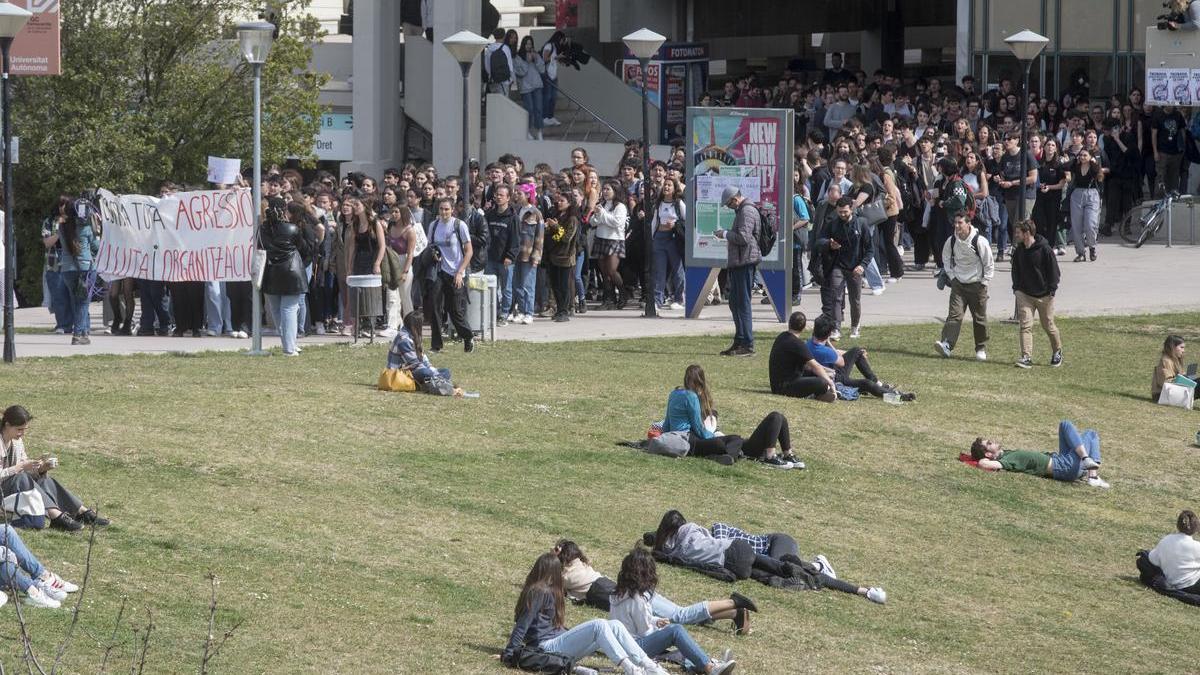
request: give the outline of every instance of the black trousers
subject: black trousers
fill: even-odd
[[[921,227],[919,222],[914,222],[907,227],[914,244],[914,263],[917,265],[923,265],[927,264],[931,256],[931,250],[929,230]]]
[[[462,287],[455,287],[454,277],[439,269],[436,279],[432,282],[430,302],[426,303],[424,310],[426,323],[430,330],[430,348],[435,351],[443,348],[443,328],[441,318],[444,310],[449,313],[450,321],[458,335],[469,345],[473,340],[473,334],[466,320],[467,291],[465,278]]]
[[[689,432],[689,456],[712,458],[724,455],[728,455],[736,461],[741,456],[744,443],[742,437],[734,435],[719,436],[707,439],[700,437],[693,432]]]
[[[789,535],[777,532],[766,535],[770,540],[767,554],[756,554],[748,542],[736,539],[726,551],[724,566],[731,571],[740,579],[758,577],[762,574],[787,577],[788,568],[784,565],[801,565],[802,561],[797,542]],[[823,574],[815,574],[821,586],[853,594],[857,594],[858,586]]]
[[[789,427],[786,417],[774,410],[762,420],[751,435],[743,443],[742,452],[749,457],[762,458],[768,450],[774,448],[777,442],[782,451],[791,451]]]
[[[252,309],[253,305],[252,294],[253,290],[251,281],[231,281],[226,283],[226,290],[230,304],[230,322],[231,330],[249,333],[252,327]]]
[[[821,293],[822,301],[822,313],[832,318],[839,331],[843,321],[845,295],[848,290],[852,326],[858,326],[861,318],[861,310],[862,276],[856,277],[850,271],[834,266],[827,275],[822,285]]]
[[[904,263],[896,242],[899,226],[896,216],[892,216],[881,224],[879,234],[887,263],[888,275],[893,278],[902,278],[904,274]]]
[[[56,480],[46,473],[34,479],[42,494],[46,509],[55,508],[72,516],[77,515],[83,507],[83,503]]]
[[[1062,222],[1061,208],[1062,190],[1052,190],[1045,193],[1038,193],[1035,203],[1032,216],[1037,228],[1037,234],[1041,235],[1052,247],[1057,244],[1057,234]]]
[[[571,284],[573,280],[574,266],[564,267],[551,264],[547,266],[550,279],[550,285],[554,295],[556,306],[556,314],[566,314],[572,306]]]
[[[189,282],[171,282],[167,284],[171,295],[172,312],[175,319],[175,334],[181,334],[186,331],[200,331],[204,329],[204,282]]]
[[[835,379],[843,384],[866,391],[877,397],[883,397],[884,389],[878,384],[878,378],[872,369],[862,348],[855,348],[846,352],[843,357],[844,365],[836,369]],[[856,367],[864,378],[855,378],[852,373]]]
[[[1104,185],[1105,224],[1104,231],[1111,233],[1113,226],[1121,222],[1133,207],[1136,187],[1134,178],[1109,177]]]
[[[828,390],[824,380],[815,376],[798,376],[781,384],[771,393],[798,398],[806,398],[823,394]]]

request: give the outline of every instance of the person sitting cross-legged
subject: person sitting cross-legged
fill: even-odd
[[[79,590],[79,586],[63,579],[44,566],[29,550],[15,529],[7,524],[0,524],[0,584],[6,589],[24,594],[24,603],[31,606],[51,609],[58,608],[68,595]],[[8,597],[6,593],[0,591],[0,605],[6,604]]]
[[[999,442],[977,436],[971,447],[971,457],[978,462],[979,467],[988,470],[1019,472],[1039,476],[1051,477],[1057,480],[1071,482],[1078,480],[1087,472],[1088,484],[1094,487],[1109,488],[1109,484],[1098,473],[1101,461],[1099,436],[1095,430],[1086,430],[1081,434],[1072,422],[1063,419],[1059,426],[1059,451],[1053,454],[1044,452],[1021,450],[1004,450]]]
[[[807,318],[803,312],[797,311],[789,316],[788,329],[778,335],[771,349],[769,360],[769,377],[772,394],[801,398],[813,398],[826,402],[836,401],[834,381],[824,367],[814,359],[802,335],[807,325]]]
[[[859,389],[881,398],[887,393],[899,393],[902,401],[913,401],[917,397],[912,393],[901,392],[893,386],[882,382],[873,371],[864,348],[858,347],[845,351],[835,348],[829,344],[831,335],[835,329],[834,320],[827,315],[822,315],[814,322],[813,333],[807,344],[809,350],[816,361],[825,368],[833,371],[835,381],[843,385]],[[856,378],[852,375],[856,367],[861,374],[862,378]]]

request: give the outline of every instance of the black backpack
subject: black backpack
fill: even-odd
[[[489,56],[489,82],[493,84],[501,84],[507,82],[513,77],[505,51],[505,47],[501,46],[491,52]]]
[[[523,646],[504,662],[507,666],[524,671],[547,673],[558,675],[571,675],[577,661],[562,654],[547,652],[535,646]]]
[[[754,233],[755,238],[760,251],[761,256],[764,258],[768,257],[773,249],[777,240],[777,233],[775,228],[761,208],[756,208],[759,216],[759,221]]]

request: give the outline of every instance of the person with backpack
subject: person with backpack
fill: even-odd
[[[1015,365],[1026,369],[1031,368],[1033,343],[1032,330],[1034,312],[1038,313],[1042,326],[1050,340],[1052,353],[1050,366],[1059,367],[1063,362],[1061,337],[1054,321],[1054,298],[1059,284],[1060,274],[1056,256],[1051,246],[1044,237],[1036,234],[1037,225],[1029,219],[1018,223],[1014,231],[1015,243],[1012,256],[1012,285],[1016,298],[1017,313],[1020,325],[1020,340],[1021,356]]]
[[[498,28],[491,33],[494,40],[486,49],[484,56],[484,66],[488,93],[507,95],[511,85],[514,71],[513,62],[513,55],[505,40],[507,32],[503,29]]]
[[[423,252],[422,272],[429,283],[428,301],[424,303],[425,321],[431,332],[431,350],[436,353],[443,348],[443,329],[441,321],[443,310],[448,311],[451,322],[464,343],[464,351],[468,353],[474,351],[473,333],[466,319],[467,294],[466,275],[472,257],[473,247],[467,225],[461,220],[454,217],[453,201],[444,197],[438,204],[438,217],[430,226],[428,251]]]
[[[859,216],[855,215],[851,197],[842,197],[836,204],[836,217],[825,221],[817,233],[816,248],[821,256],[820,270],[823,277],[821,285],[822,312],[834,321],[835,329],[830,339],[836,341],[841,338],[840,329],[843,319],[843,305],[846,292],[849,290],[851,323],[856,329],[861,323],[861,311],[862,277],[871,259],[872,240],[865,224]]]
[[[66,218],[58,225],[58,238],[62,245],[64,254],[60,259],[60,271],[68,293],[70,310],[74,318],[71,345],[89,345],[90,319],[89,310],[91,289],[90,274],[95,265],[94,256],[98,253],[100,242],[94,227],[99,225],[99,215],[88,200],[78,199],[71,204]]]
[[[721,197],[721,205],[735,211],[734,223],[729,230],[716,229],[714,236],[727,242],[727,259],[726,270],[729,283],[729,305],[735,328],[732,346],[719,353],[723,356],[751,356],[755,353],[752,317],[751,292],[756,274],[756,268],[762,257],[759,237],[767,236],[758,207],[747,200],[736,186],[724,187]],[[773,236],[770,243],[774,243]]]
[[[565,624],[565,599],[562,564],[553,552],[545,552],[538,557],[527,576],[514,610],[514,626],[500,660],[511,667],[546,672],[545,657],[562,656],[560,668],[549,672],[571,673],[576,661],[600,650],[626,675],[666,675],[664,671],[644,652],[626,628],[618,621],[592,619],[567,630]],[[542,662],[535,667],[526,660],[540,657]]]
[[[939,193],[944,218],[938,220],[936,226],[932,228],[930,234],[931,244],[935,250],[943,250],[942,264],[944,269],[946,262],[944,248],[951,234],[943,224],[953,225],[958,214],[963,213],[968,217],[968,222],[974,222],[976,207],[975,193],[962,175],[959,163],[954,159],[947,156],[939,160],[938,165],[939,172],[942,177]]]
[[[950,357],[959,336],[965,309],[969,309],[972,316],[977,361],[987,361],[986,344],[988,340],[987,311],[988,285],[994,275],[995,267],[990,243],[972,227],[968,213],[962,210],[954,216],[954,235],[946,241],[943,251],[944,272],[938,283],[941,288],[948,283],[951,287],[948,314],[943,326],[941,337],[935,344],[936,350],[945,357]]]

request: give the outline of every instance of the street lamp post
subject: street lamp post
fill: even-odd
[[[2,55],[2,92],[0,96],[2,107],[3,164],[5,269],[4,274],[4,342],[3,359],[7,364],[15,361],[14,288],[16,269],[13,212],[13,187],[11,145],[11,88],[9,75],[11,46],[15,37],[31,16],[31,12],[5,1],[0,6],[0,51]]]
[[[463,218],[465,221],[470,198],[469,167],[470,156],[469,149],[469,104],[470,99],[469,78],[472,65],[481,52],[490,42],[485,38],[466,29],[444,39],[442,43],[460,65],[462,76],[463,106],[462,121],[462,155],[461,174],[459,191],[463,210]]]
[[[1028,29],[1004,39],[1014,55],[1024,66],[1024,72],[1022,104],[1020,111],[1020,143],[1021,163],[1020,190],[1018,194],[1018,202],[1017,223],[1026,219],[1025,199],[1025,182],[1029,170],[1028,163],[1027,113],[1029,97],[1029,83],[1032,64],[1050,40]]]
[[[253,181],[252,198],[254,206],[254,219],[253,240],[255,255],[259,255],[260,243],[262,185],[261,130],[261,78],[263,65],[267,59],[273,42],[275,27],[272,23],[257,21],[239,24],[237,28],[238,39],[243,57],[252,66],[254,79],[253,88],[254,109],[253,126]],[[249,355],[265,355],[262,346],[262,308],[261,283],[252,279],[252,343]]]
[[[641,79],[642,141],[643,178],[641,184],[641,202],[644,218],[644,280],[643,284],[644,316],[650,318],[657,317],[654,288],[653,234],[650,225],[653,219],[649,211],[649,185],[650,145],[647,96],[649,60],[656,54],[667,38],[648,29],[643,28],[624,37],[623,42],[640,63]]]

